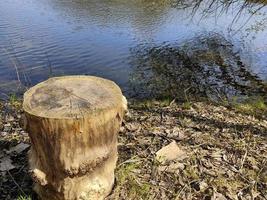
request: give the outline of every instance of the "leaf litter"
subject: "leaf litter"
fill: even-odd
[[[254,116],[238,112],[233,109],[208,103],[198,102],[193,104],[189,110],[178,104],[163,107],[157,104],[147,107],[136,104],[131,104],[123,126],[119,135],[119,165],[116,171],[116,184],[112,194],[106,199],[205,199],[218,200],[231,199],[236,200],[267,199],[267,118],[258,118]]]
[[[193,199],[218,200],[231,199],[236,200],[267,199],[267,118],[260,118],[249,114],[241,113],[229,108],[208,103],[197,102],[191,104],[190,108],[174,103],[170,106],[162,106],[158,104],[148,107],[143,106],[137,103],[130,103],[128,112],[119,133],[119,143],[118,147],[119,157],[115,174],[116,180],[111,194],[106,199],[132,200],[173,199]],[[15,199],[21,195],[28,195],[36,200],[36,196],[32,190],[32,182],[28,174],[27,153],[29,146],[29,139],[26,133],[22,130],[20,122],[21,110],[17,108],[12,110],[10,105],[3,105],[1,114],[0,155],[0,162],[6,164],[7,168],[3,168],[1,164],[0,199]],[[8,107],[8,112],[5,111],[4,106]]]

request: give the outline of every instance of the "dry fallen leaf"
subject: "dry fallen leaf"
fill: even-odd
[[[0,171],[7,171],[15,168],[15,167],[12,163],[12,161],[9,156],[4,156],[6,157],[1,158],[0,163]]]
[[[9,154],[15,152],[19,154],[20,153],[25,150],[29,147],[30,147],[30,145],[22,142],[17,145],[11,148],[10,149],[7,153]]]
[[[213,197],[212,196],[211,200],[227,200],[227,198],[222,194],[215,191]]]

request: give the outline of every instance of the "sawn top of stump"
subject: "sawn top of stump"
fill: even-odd
[[[77,118],[85,117],[86,114],[96,112],[102,110],[106,110],[119,107],[122,103],[122,93],[119,87],[112,81],[92,76],[65,76],[63,77],[59,77],[51,78],[46,81],[40,83],[29,89],[24,95],[23,107],[26,112],[33,115],[48,118],[72,118],[79,117]]]

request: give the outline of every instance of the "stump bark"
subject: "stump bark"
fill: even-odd
[[[99,200],[103,199],[111,192],[114,181],[114,171],[117,159],[117,134],[121,125],[124,114],[127,108],[127,102],[120,89],[114,82],[104,79],[91,76],[66,76],[48,79],[47,81],[40,83],[28,90],[24,95],[23,107],[25,112],[26,122],[26,129],[29,134],[31,141],[31,148],[29,154],[29,162],[31,174],[35,182],[34,189],[41,199],[72,200],[78,199]]]

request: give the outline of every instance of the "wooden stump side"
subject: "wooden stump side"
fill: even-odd
[[[32,144],[29,156],[29,160],[32,176],[36,182],[34,189],[42,199],[66,199],[70,200],[77,199],[85,199],[100,200],[107,196],[111,191],[114,181],[114,171],[117,159],[117,136],[126,108],[126,102],[120,90],[113,82],[94,77],[82,76],[83,77],[72,76],[68,77],[54,78],[37,85],[25,93],[23,107],[24,107],[27,124],[26,128],[29,134]],[[52,90],[50,94],[40,94],[40,92]],[[81,83],[80,79],[82,79],[82,89],[77,87],[76,81],[80,85]],[[53,91],[55,87],[57,92]],[[81,91],[76,92],[76,89]]]

